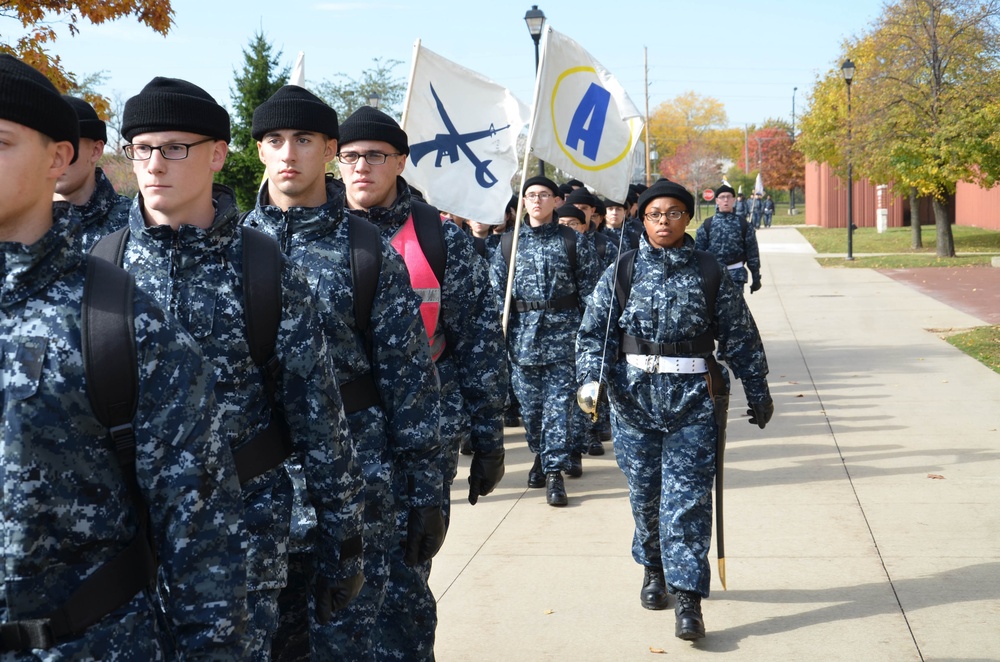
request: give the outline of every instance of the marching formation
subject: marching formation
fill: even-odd
[[[365,106],[341,122],[334,109],[304,88],[287,84],[254,111],[252,131],[265,172],[253,209],[239,211],[233,191],[213,182],[228,156],[230,116],[206,91],[187,81],[156,76],[124,106],[122,134],[139,191],[133,200],[118,195],[97,164],[108,140],[104,124],[85,100],[62,96],[42,74],[14,57],[0,54],[0,392],[3,404],[3,567],[0,582],[0,660],[433,660],[437,612],[428,577],[451,524],[450,501],[461,452],[472,457],[466,482],[471,505],[490,494],[505,476],[503,420],[520,416],[534,461],[526,482],[556,508],[569,503],[566,479],[584,475],[583,455],[603,455],[608,440],[628,483],[635,528],[632,556],[644,570],[639,603],[649,610],[675,605],[675,636],[690,641],[706,636],[700,600],[708,595],[714,483],[720,495],[731,374],[742,382],[750,422],[763,429],[773,414],[763,345],[742,293],[749,269],[752,293],[762,287],[754,224],[732,213],[734,192],[725,185],[716,192],[720,210],[691,237],[686,233],[695,205],[690,192],[670,181],[632,188],[624,201],[596,197],[578,180],[561,186],[545,176],[527,178],[506,208],[504,227],[446,221],[402,176],[411,149],[408,135],[391,116]],[[327,173],[335,159],[341,178]]]

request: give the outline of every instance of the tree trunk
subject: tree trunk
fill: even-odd
[[[947,209],[944,203],[935,196],[933,199],[933,206],[935,218],[936,230],[936,253],[938,257],[955,257],[954,243]]]
[[[909,193],[909,200],[911,216],[910,215],[912,233],[911,246],[912,249],[919,249],[923,248],[922,239],[922,230],[918,195],[916,187],[911,187]]]

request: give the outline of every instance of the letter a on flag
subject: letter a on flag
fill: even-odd
[[[530,114],[529,109],[505,88],[422,47],[418,39],[414,46],[414,60],[407,95],[402,126],[408,137],[410,152],[403,175],[408,182],[423,192],[427,201],[442,210],[479,222],[497,225],[503,222],[504,210],[511,194],[510,182],[518,168],[517,139]]]
[[[607,197],[620,200],[626,197],[632,172],[633,161],[631,155],[642,131],[643,123],[641,114],[631,101],[617,79],[576,42],[548,27],[543,42],[539,73],[536,82],[534,106],[529,142],[535,156],[567,172],[577,175],[589,185]]]

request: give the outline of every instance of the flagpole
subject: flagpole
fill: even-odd
[[[413,44],[413,55],[412,62],[403,109],[400,124],[404,131],[406,130],[406,117],[408,113],[411,100],[413,83],[421,44],[421,41],[418,37]]]
[[[507,333],[517,252],[524,205],[523,187],[526,179],[530,153],[535,129],[535,122],[531,121],[529,128],[522,165],[521,176],[518,188],[518,201],[513,232],[511,254],[509,262],[502,317],[502,331],[506,337]],[[541,84],[540,73],[544,65],[547,50],[548,36],[552,30],[547,24],[544,29],[542,44],[540,64],[536,69],[536,77],[532,108],[532,118],[537,107]]]

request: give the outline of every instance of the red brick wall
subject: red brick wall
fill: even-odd
[[[806,220],[807,224],[830,228],[847,228],[847,182],[834,174],[827,163],[807,162],[805,176]],[[853,187],[853,215],[855,227],[876,227],[876,205],[877,199],[876,186],[867,179],[854,178]],[[888,227],[903,227],[904,202],[899,196],[889,196],[888,211]]]
[[[959,182],[956,191],[956,197],[955,214],[956,224],[965,225],[994,230],[1000,230],[1000,186],[989,189],[984,189],[976,185],[964,182]]]

